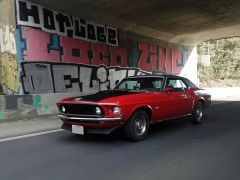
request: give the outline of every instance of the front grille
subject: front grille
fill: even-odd
[[[96,105],[79,104],[60,104],[59,106],[58,104],[59,111],[62,113],[67,114],[88,116],[93,116],[102,117],[103,115],[103,111],[101,107],[99,108],[102,110],[102,114],[101,115],[97,115],[96,112],[96,107],[100,107]],[[65,112],[62,111],[62,107],[64,106],[65,110]]]

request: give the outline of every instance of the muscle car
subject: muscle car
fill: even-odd
[[[204,118],[204,112],[211,102],[211,96],[207,94],[188,79],[183,77],[172,75],[153,75],[149,76],[140,76],[128,77],[124,79],[112,90],[107,90],[98,92],[95,94],[77,97],[72,97],[61,100],[57,105],[59,110],[59,114],[58,116],[63,122],[62,128],[78,134],[93,133],[108,134],[117,128],[121,128],[126,138],[132,141],[138,141],[142,140],[147,136],[149,129],[149,125],[162,121],[185,116],[189,116],[191,121],[196,124],[198,124],[202,122]]]

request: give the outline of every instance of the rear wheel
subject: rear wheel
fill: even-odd
[[[127,139],[133,141],[139,141],[144,139],[147,135],[149,127],[149,118],[145,111],[141,110],[139,110],[135,112],[128,122],[124,130],[124,134]]]
[[[197,124],[202,123],[204,116],[204,107],[202,103],[200,102],[198,102],[194,109],[192,113],[191,120],[194,124]]]

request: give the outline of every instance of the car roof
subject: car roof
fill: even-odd
[[[183,77],[171,74],[158,74],[160,75],[156,74],[152,74],[154,75],[140,75],[127,77],[126,79],[129,78],[149,78],[154,77],[157,78],[155,77],[168,78],[179,78],[186,79]]]
[[[189,87],[198,88],[198,86],[197,86],[192,82],[188,79],[184,77],[176,75],[170,74],[155,74],[151,75],[140,75],[127,77],[122,80],[131,79],[146,78],[164,78],[164,79],[168,78],[179,79],[185,82]]]

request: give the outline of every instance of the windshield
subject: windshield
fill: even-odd
[[[162,88],[163,82],[163,78],[159,77],[143,77],[141,78],[131,78],[125,79],[118,84],[114,89],[117,90],[140,90],[153,91],[160,92]]]

